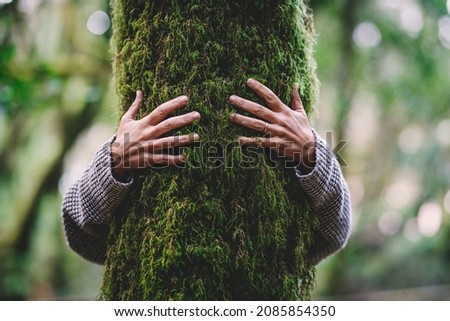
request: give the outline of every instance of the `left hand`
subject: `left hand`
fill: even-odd
[[[249,137],[241,136],[238,138],[241,145],[257,147],[269,148],[279,155],[295,162],[304,170],[310,171],[314,168],[316,157],[315,153],[316,147],[316,140],[311,128],[301,100],[298,91],[298,86],[294,86],[292,94],[291,107],[289,107],[285,104],[268,88],[259,82],[253,79],[248,79],[247,84],[257,95],[263,99],[269,108],[234,95],[229,97],[229,103],[242,110],[250,113],[259,118],[248,117],[237,113],[232,114],[230,117],[233,122],[248,128],[267,134],[263,137]]]

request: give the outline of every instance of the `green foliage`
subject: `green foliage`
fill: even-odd
[[[155,168],[137,173],[137,188],[123,207],[112,228],[101,298],[109,300],[259,300],[284,300],[307,299],[313,284],[314,268],[308,258],[313,220],[301,195],[292,168],[285,169],[284,161],[263,150],[243,150],[234,142],[236,135],[255,135],[231,123],[228,118],[233,109],[226,102],[226,97],[232,93],[258,100],[245,86],[246,79],[253,77],[268,85],[284,102],[289,102],[293,84],[297,82],[307,113],[312,112],[317,100],[317,83],[311,49],[313,42],[311,20],[302,1],[143,1],[117,0],[112,2],[113,10],[114,77],[121,113],[129,106],[137,89],[143,90],[146,99],[140,115],[145,115],[161,103],[182,94],[189,96],[190,105],[183,111],[196,110],[202,114],[202,121],[179,132],[197,132],[203,141],[187,151],[189,161],[185,168]]]
[[[67,246],[62,229],[60,216],[61,200],[60,188],[64,183],[63,167],[65,173],[69,172],[65,157],[82,131],[98,120],[95,116],[100,112],[106,89],[110,81],[110,61],[105,58],[109,42],[99,38],[95,39],[85,30],[86,22],[75,18],[71,24],[64,18],[82,16],[83,12],[92,10],[92,3],[63,1],[57,4],[47,5],[43,3],[29,6],[18,0],[0,6],[0,203],[2,207],[0,214],[0,300],[50,299],[77,290],[70,282],[76,274],[76,285],[93,299],[98,294],[91,291],[98,291],[98,283],[89,279],[90,288],[79,277],[80,268],[79,259]],[[81,273],[85,279],[93,276],[89,271]],[[98,279],[102,271],[92,270]],[[83,150],[89,150],[88,146],[84,143]],[[50,35],[48,30],[58,30]],[[101,141],[94,143],[94,150]],[[45,202],[54,206],[42,206]]]
[[[322,5],[315,13],[317,31],[319,35],[317,53],[319,76],[322,81],[322,97],[330,97],[330,89],[339,98],[345,93],[349,95],[347,117],[333,120],[334,126],[346,128],[342,139],[348,141],[345,151],[349,166],[345,170],[353,200],[354,230],[346,249],[318,268],[319,297],[358,299],[429,300],[447,298],[450,287],[441,286],[447,290],[439,293],[435,288],[428,293],[423,287],[450,284],[448,235],[450,230],[449,207],[444,204],[444,196],[449,193],[450,171],[449,163],[450,149],[444,138],[450,136],[448,129],[441,125],[449,119],[449,52],[440,35],[440,20],[449,14],[444,1],[353,1],[353,7],[345,13],[338,6]],[[359,45],[352,34],[360,22],[372,22],[380,32],[380,43],[370,48]],[[437,234],[429,235],[423,232],[424,223],[432,222],[433,213],[421,211],[423,204],[430,202],[443,212]],[[335,99],[329,100],[322,110],[336,110]],[[414,149],[405,148],[405,141],[418,143]],[[403,16],[411,10],[416,13],[415,18]],[[411,127],[419,133],[418,138],[411,134]],[[345,28],[349,20],[354,22],[349,30]],[[416,33],[405,27],[419,27]],[[364,115],[364,110],[370,110],[373,116]],[[400,205],[395,201],[408,199]],[[363,138],[368,132],[370,139]]]
[[[8,251],[2,250],[0,253],[0,258],[2,263],[0,266],[0,272],[2,276],[0,280],[0,298],[3,300],[22,300],[24,297],[28,289],[28,278],[24,277],[26,268],[28,261],[23,257],[25,256],[15,253],[10,253],[13,251]]]

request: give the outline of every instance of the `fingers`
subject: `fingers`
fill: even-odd
[[[303,104],[300,97],[299,92],[298,84],[295,84],[292,93],[291,104],[291,108],[296,111],[301,111],[305,108],[303,108]]]
[[[289,141],[285,141],[277,137],[248,137],[242,136],[238,138],[239,145],[240,144],[243,146],[250,147],[265,148],[269,148],[275,150],[279,153],[284,150],[288,149],[295,144]]]
[[[125,176],[124,173],[129,170],[142,169],[157,165],[161,168],[161,165],[175,165],[183,163],[187,158],[183,155],[173,155],[170,153],[171,149],[178,147],[184,147],[192,144],[200,140],[199,134],[189,134],[191,135],[186,135],[166,137],[144,143],[139,142],[135,142],[127,146],[126,152],[121,153],[115,152],[112,153],[113,164],[113,168],[116,178],[120,178]],[[112,147],[120,148],[120,143],[115,143]]]
[[[244,137],[242,136],[238,138],[238,142],[243,146],[250,147],[254,147],[261,148],[270,147],[271,143],[270,138],[258,137]]]
[[[261,132],[265,133],[269,131],[269,124],[265,121],[246,116],[239,114],[235,113],[231,115],[230,114],[230,119],[235,123],[242,126]]]
[[[163,120],[167,118],[171,113],[187,105],[188,101],[189,101],[187,96],[180,96],[164,103],[159,106],[148,115],[144,119],[147,123],[154,126],[158,124]]]
[[[258,96],[260,96],[273,111],[281,111],[286,108],[285,104],[279,99],[279,97],[274,94],[270,89],[259,82],[256,80],[251,78],[247,80],[247,84],[250,88],[256,92]]]
[[[142,91],[139,90],[136,92],[136,96],[134,101],[130,107],[127,111],[123,116],[123,118],[130,119],[135,119],[135,117],[136,117],[140,107],[143,99],[143,95]]]
[[[287,132],[282,127],[278,125],[273,123],[269,123],[265,121],[235,113],[230,116],[230,120],[239,125],[258,131],[265,134],[267,133],[273,136],[286,136]]]
[[[157,153],[163,150],[172,148],[181,147],[187,146],[199,141],[200,139],[199,134],[189,134],[191,135],[186,135],[166,137],[153,141],[147,146],[146,151],[148,153]]]
[[[262,106],[256,103],[242,98],[235,95],[233,95],[229,97],[228,101],[234,106],[242,110],[250,113],[258,117],[259,118],[272,122],[276,119],[275,118],[274,112],[269,109]]]
[[[198,121],[201,117],[198,112],[191,112],[186,114],[172,117],[165,120],[161,122],[154,127],[154,133],[155,137],[159,137],[166,133],[170,132],[171,130],[183,127],[193,123],[194,121]]]
[[[284,140],[277,137],[239,137],[238,141],[240,145],[245,147],[264,148],[268,148],[275,152],[277,155],[281,156],[286,157],[294,161],[298,161],[302,160],[302,150],[298,149],[293,141]],[[307,153],[307,157],[309,157]],[[309,153],[310,151],[306,152]]]

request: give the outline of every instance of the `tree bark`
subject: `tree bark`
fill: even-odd
[[[198,145],[187,149],[188,162],[184,168],[153,168],[136,172],[136,188],[119,210],[112,225],[101,298],[107,300],[291,300],[308,298],[314,279],[314,268],[309,259],[308,251],[312,241],[311,232],[314,221],[301,192],[291,164],[265,150],[241,149],[235,141],[236,135],[258,135],[231,123],[228,118],[233,109],[225,102],[229,94],[236,94],[259,101],[245,86],[246,79],[253,77],[269,86],[284,102],[289,103],[293,84],[299,82],[300,92],[307,114],[312,111],[317,99],[317,85],[312,48],[313,41],[312,20],[303,1],[293,0],[263,1],[236,0],[182,1],[112,0],[113,28],[114,79],[121,113],[131,104],[136,90],[143,89],[145,100],[140,112],[143,116],[165,101],[183,94],[189,96],[190,104],[183,112],[197,109],[202,115],[202,121],[178,132],[197,132],[203,140]]]

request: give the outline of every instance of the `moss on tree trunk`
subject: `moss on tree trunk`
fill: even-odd
[[[313,222],[293,171],[287,163],[264,150],[241,149],[235,141],[236,136],[258,134],[232,124],[227,117],[234,109],[226,103],[227,96],[232,93],[260,101],[244,84],[251,76],[266,84],[288,104],[293,83],[300,83],[300,93],[308,114],[316,103],[316,81],[312,48],[311,21],[303,1],[293,0],[268,1],[227,0],[154,1],[142,0],[113,0],[113,29],[114,78],[121,114],[132,103],[136,89],[143,89],[145,100],[141,113],[142,117],[163,102],[182,94],[189,95],[190,105],[181,112],[196,110],[202,114],[202,121],[177,132],[198,132],[203,142],[186,149],[189,161],[184,168],[152,168],[136,173],[137,187],[123,205],[115,218],[112,228],[101,299],[112,300],[284,300],[308,299],[314,277],[314,268],[308,258]]]

